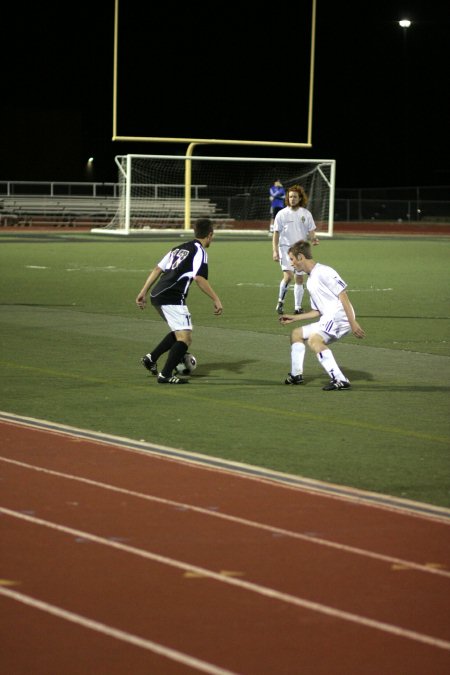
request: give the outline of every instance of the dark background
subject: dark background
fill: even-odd
[[[265,10],[261,4],[213,5],[202,13],[194,4],[185,9],[172,5],[141,7],[139,0],[120,0],[118,135],[189,137],[285,141],[306,141],[309,74],[310,0],[287,6],[273,4]],[[312,148],[295,150],[295,157],[337,159],[337,187],[443,186],[450,184],[450,153],[449,58],[450,12],[448,2],[328,2],[317,0],[316,46]],[[2,9],[2,79],[0,180],[85,181],[114,182],[118,179],[113,156],[129,152],[184,154],[187,144],[112,142],[114,0],[102,0],[69,4],[44,0],[38,4],[12,5]],[[293,151],[241,146],[206,146],[196,154],[230,154],[254,156],[293,156]],[[409,17],[414,24],[406,31],[397,24],[400,18]],[[87,158],[94,156],[94,166],[87,170]]]

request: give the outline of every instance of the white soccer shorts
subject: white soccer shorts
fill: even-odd
[[[302,328],[303,339],[307,339],[314,334],[319,334],[322,338],[325,344],[329,344],[338,340],[344,337],[352,332],[348,321],[340,321],[326,320],[322,318],[320,320],[314,323],[303,325]]]
[[[191,317],[188,307],[185,305],[164,305],[160,307],[161,313],[168,324],[170,329],[173,331],[192,330],[193,328]]]

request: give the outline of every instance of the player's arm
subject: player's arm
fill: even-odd
[[[347,317],[351,327],[353,333],[356,337],[361,338],[365,337],[365,333],[364,331],[356,320],[353,308],[350,302],[346,291],[345,290],[340,293],[338,297],[342,304]]]
[[[309,311],[299,315],[291,315],[285,314],[281,315],[278,319],[281,324],[286,324],[291,323],[295,321],[300,321],[313,319],[317,318],[321,316],[319,311],[313,309]]]
[[[209,283],[207,279],[199,275],[194,278],[194,279],[201,291],[207,295],[211,298],[214,304],[214,314],[219,315],[223,313],[223,307],[221,302],[218,296],[213,289]]]
[[[136,303],[139,308],[144,309],[147,301],[146,297],[149,290],[159,277],[163,270],[157,265],[150,273],[144,285],[138,295],[136,299]]]
[[[273,236],[272,244],[273,250],[273,260],[275,261],[279,261],[279,231],[275,230],[274,229]]]
[[[316,235],[316,230],[314,227],[308,234],[308,238],[312,245],[315,246],[319,244],[319,240]]]

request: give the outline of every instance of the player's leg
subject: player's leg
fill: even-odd
[[[275,214],[273,209],[271,206],[270,211],[270,220],[269,231],[269,235],[273,235],[273,230]]]
[[[285,381],[285,384],[294,385],[303,384],[303,372],[305,353],[305,347],[302,328],[298,327],[293,330],[291,336],[291,368]]]
[[[164,366],[158,376],[158,383],[181,384],[187,382],[173,375],[173,372],[176,367],[183,359],[192,341],[192,325],[191,316],[187,306],[183,305],[166,305],[161,308],[167,321],[174,334],[175,339],[170,348]]]
[[[304,273],[295,273],[294,298],[294,313],[299,314],[303,313],[302,304],[304,293]]]
[[[291,281],[293,277],[293,273],[290,268],[290,262],[287,257],[285,253],[283,253],[280,258],[280,263],[282,270],[283,276],[279,286],[278,301],[276,308],[277,314],[283,314],[284,308],[284,304],[287,292]]]
[[[158,372],[157,363],[158,359],[164,354],[170,350],[176,340],[175,333],[172,331],[167,334],[155,348],[144,356],[141,360],[142,365],[154,375],[157,376]],[[162,318],[166,321],[165,315],[160,307],[155,307]]]
[[[335,340],[318,333],[312,333],[308,339],[308,346],[314,351],[319,362],[323,369],[327,372],[330,377],[330,383],[322,388],[325,390],[331,390],[346,389],[350,388],[350,383],[338,365],[331,350],[328,345]]]
[[[176,340],[169,351],[166,362],[160,373],[160,377],[169,378],[172,376],[173,372],[178,364],[181,363],[188,349],[190,342],[191,344],[190,335],[191,331],[176,331]]]

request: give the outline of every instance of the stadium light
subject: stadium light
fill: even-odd
[[[85,173],[87,178],[92,179],[94,171],[94,157],[90,156],[92,157],[89,157],[86,163],[85,169]]]

